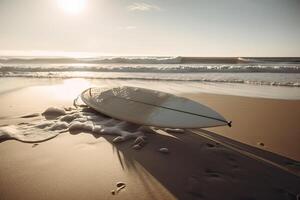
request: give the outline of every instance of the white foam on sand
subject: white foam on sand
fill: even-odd
[[[134,145],[144,146],[145,142],[146,134],[155,132],[152,128],[110,118],[95,112],[93,110],[85,108],[68,108],[48,107],[42,114],[43,117],[39,120],[35,120],[30,123],[20,123],[17,125],[9,125],[0,127],[0,139],[4,140],[13,139],[24,142],[32,143],[41,142],[51,139],[62,133],[66,132],[75,133],[86,132],[98,135],[109,135],[116,136],[112,141],[116,143],[132,139],[136,139]],[[143,142],[136,142],[141,141]]]
[[[65,109],[56,107],[50,107],[46,109],[42,114],[42,115],[47,116],[58,116],[65,115],[66,113]]]
[[[0,139],[3,140],[13,139],[24,142],[30,143],[43,142],[47,140],[51,139],[55,137],[62,132],[58,130],[63,130],[61,124],[57,125],[54,123],[42,123],[37,125],[33,124],[29,124],[15,125],[11,125],[0,127]]]

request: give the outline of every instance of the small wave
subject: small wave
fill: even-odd
[[[216,73],[218,72],[223,73],[283,73],[300,73],[300,66],[296,65],[282,65],[278,66],[260,65],[195,65],[191,66],[185,65],[163,65],[147,66],[134,65],[124,66],[102,65],[54,65],[56,66],[48,65],[30,66],[23,65],[19,66],[9,65],[0,65],[0,71],[4,74],[10,72],[76,72],[76,71],[80,72],[84,71],[91,72],[131,72],[154,73],[207,73],[211,72]]]
[[[240,57],[236,60],[238,60],[238,63],[273,63],[290,64],[299,64],[300,62],[300,58],[296,57],[249,57],[251,58],[245,57]]]
[[[203,77],[183,76],[160,76],[156,74],[138,74],[141,76],[137,76],[129,74],[105,74],[85,73],[76,74],[72,73],[59,73],[55,72],[39,73],[15,73],[9,72],[11,73],[0,74],[0,77],[15,77],[38,78],[83,78],[92,79],[123,80],[129,80],[152,81],[163,81],[192,82],[196,82],[227,83],[232,83],[245,84],[260,85],[275,86],[296,87],[300,87],[300,82],[284,81],[277,81],[255,80],[251,80],[239,78],[218,77],[219,78],[213,77],[207,78]]]

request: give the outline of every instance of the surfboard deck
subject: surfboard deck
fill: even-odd
[[[82,100],[85,104],[101,113],[114,118],[138,124],[158,127],[177,128],[205,128],[210,127],[230,125],[224,117],[212,109],[199,103],[186,98],[163,92],[135,87],[122,86],[124,87],[106,88],[102,88],[98,87],[94,88],[90,88],[82,92],[81,97]]]

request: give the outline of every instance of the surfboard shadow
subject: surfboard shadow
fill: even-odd
[[[300,184],[300,180],[297,176],[255,159],[246,156],[206,137],[200,134],[196,134],[189,130],[184,133],[152,134],[147,135],[148,144],[142,150],[135,150],[131,148],[132,144],[131,142],[116,144],[112,142],[113,138],[109,136],[103,136],[108,142],[112,143],[121,165],[124,170],[134,171],[142,182],[144,186],[150,193],[152,187],[151,182],[146,177],[152,176],[172,194],[178,199],[197,199],[201,198],[214,199],[286,199],[295,198],[299,192],[296,186]],[[218,135],[219,134],[202,129],[196,131],[204,133],[221,141],[231,143],[244,149],[250,151],[280,164],[295,163],[295,161],[264,150],[249,146]],[[158,151],[161,147],[165,147],[169,149],[170,153],[164,154]],[[154,194],[153,199],[156,199]],[[140,165],[144,170],[142,171]]]

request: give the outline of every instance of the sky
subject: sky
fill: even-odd
[[[172,56],[280,56],[300,56],[300,0],[146,0],[142,1],[136,0],[0,0],[0,55],[44,55],[73,55],[77,56],[84,55],[96,55],[119,56],[133,55]]]

